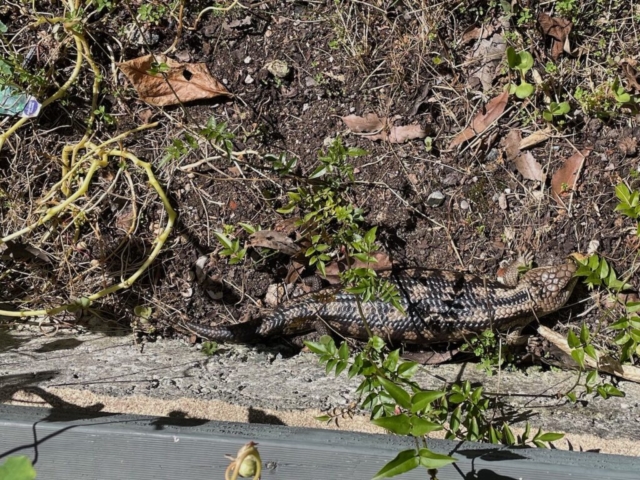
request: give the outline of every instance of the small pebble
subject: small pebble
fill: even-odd
[[[250,56],[248,56],[244,59],[244,63],[246,64],[249,64],[252,60]]]
[[[426,204],[432,207],[437,207],[441,206],[444,202],[445,198],[445,196],[442,192],[438,191],[434,191],[436,192],[431,193],[427,199]]]
[[[246,84],[250,84],[254,82],[254,78],[250,75],[247,75],[244,81],[245,81]]]
[[[468,202],[469,201],[463,200],[460,203],[460,208],[464,210],[468,210],[470,207],[470,206]]]
[[[317,82],[311,77],[309,76],[305,78],[305,85],[308,87],[313,87],[317,86]]]

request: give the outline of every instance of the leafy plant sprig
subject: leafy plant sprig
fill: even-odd
[[[515,95],[520,99],[525,99],[534,93],[535,87],[526,81],[526,73],[534,66],[534,60],[531,54],[525,51],[517,53],[513,47],[508,47],[506,52],[509,68],[518,71],[520,75],[520,82],[518,85],[514,84],[510,84],[510,93]]]
[[[336,376],[346,371],[349,378],[360,376],[362,380],[357,390],[360,406],[371,411],[371,422],[395,434],[416,436],[417,449],[403,451],[380,470],[375,478],[386,478],[404,473],[421,466],[436,469],[455,461],[453,457],[440,455],[428,449],[426,436],[434,431],[445,430],[447,439],[482,441],[512,445],[534,445],[544,448],[548,443],[562,438],[563,434],[538,432],[532,436],[528,422],[523,435],[515,436],[507,423],[494,423],[491,413],[495,399],[484,394],[482,387],[473,388],[468,381],[453,384],[442,390],[424,390],[411,379],[418,369],[416,362],[400,360],[400,350],[387,351],[384,340],[375,336],[370,338],[364,350],[353,357],[346,342],[338,348],[331,337],[325,336],[318,342],[305,342],[308,348],[317,355],[328,373],[335,372]],[[327,422],[332,420],[331,415],[322,415],[317,420]]]

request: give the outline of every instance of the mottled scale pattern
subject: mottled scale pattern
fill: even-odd
[[[414,269],[393,273],[389,278],[398,288],[406,316],[389,304],[381,301],[361,302],[362,312],[372,333],[392,342],[402,342],[424,344],[462,339],[465,335],[490,329],[503,330],[524,325],[533,319],[555,311],[566,303],[576,283],[574,262],[556,266],[536,268],[524,274],[518,284],[512,287],[472,275],[440,270]],[[229,326],[209,327],[189,323],[188,327],[203,336],[220,341],[248,341],[271,336],[295,336],[326,328],[346,337],[366,339],[368,335],[355,296],[349,293],[328,289],[301,297],[281,305],[261,322],[249,322]]]

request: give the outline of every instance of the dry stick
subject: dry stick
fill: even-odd
[[[175,50],[181,36],[183,27],[183,18],[184,6],[185,0],[181,0],[180,3],[178,21],[178,26],[176,36],[171,46],[162,53],[166,55],[173,52]]]
[[[628,365],[622,365],[616,366],[603,362],[598,362],[585,355],[585,365],[591,368],[616,376],[625,380],[640,383],[640,368]],[[571,356],[572,349],[569,346],[566,339],[563,335],[557,333],[542,325],[538,327],[538,333],[544,338],[569,356]]]

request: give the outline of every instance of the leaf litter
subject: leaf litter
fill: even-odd
[[[142,100],[149,104],[157,106],[167,106],[196,100],[211,99],[221,96],[227,96],[231,95],[224,85],[211,75],[205,63],[181,63],[162,55],[146,55],[118,64],[120,69],[133,85]],[[156,64],[167,64],[168,72],[153,74],[152,70]]]
[[[588,148],[575,153],[565,161],[562,167],[555,172],[551,180],[551,188],[553,197],[560,203],[562,203],[561,197],[566,194],[569,190],[574,190],[576,186],[579,175],[585,160],[591,151],[592,150]]]
[[[546,182],[546,176],[541,165],[530,152],[521,152],[522,139],[520,130],[514,129],[509,132],[504,141],[505,151],[508,159],[514,163],[518,171],[525,179],[542,182]]]
[[[557,60],[563,51],[570,54],[571,50],[569,42],[569,34],[573,26],[572,22],[560,17],[552,17],[545,13],[541,13],[538,17],[538,21],[545,36],[551,37],[551,55],[554,60]]]
[[[352,132],[374,141],[378,140],[387,141],[393,144],[404,143],[411,140],[425,138],[428,132],[419,124],[414,124],[398,126],[389,126],[392,120],[386,117],[381,118],[376,113],[370,113],[364,116],[351,115],[341,118],[344,123]]]
[[[503,114],[508,102],[509,93],[506,91],[489,101],[486,105],[483,111],[479,112],[472,121],[471,125],[458,134],[451,142],[448,148],[451,149],[472,138],[481,133],[485,130]]]

